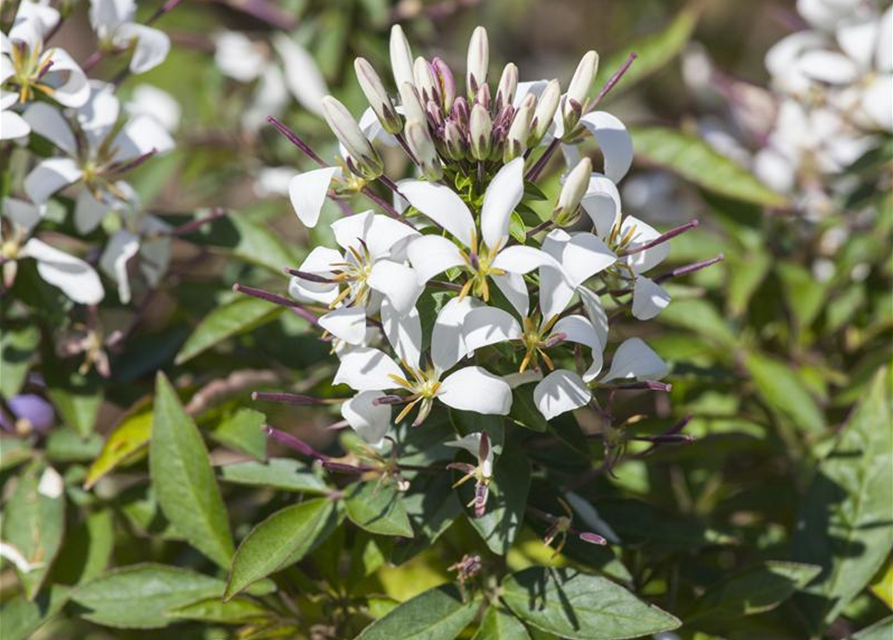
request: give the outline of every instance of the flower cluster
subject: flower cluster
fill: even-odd
[[[138,86],[131,101],[123,105],[116,95],[117,85],[128,75],[148,71],[164,61],[171,44],[164,32],[134,21],[136,7],[133,1],[91,0],[88,14],[98,42],[97,51],[80,66],[65,50],[50,43],[65,19],[47,3],[23,0],[8,32],[0,35],[0,108],[0,142],[4,147],[4,197],[2,203],[2,246],[0,252],[5,290],[14,287],[22,261],[35,261],[37,275],[77,304],[96,305],[106,297],[99,270],[117,284],[119,301],[128,303],[132,295],[127,263],[137,258],[144,281],[152,288],[161,280],[170,258],[170,226],[144,211],[134,189],[124,180],[126,173],[154,155],[171,150],[175,146],[171,133],[179,121],[179,107],[169,95],[149,85]],[[126,57],[128,66],[112,83],[90,79],[86,72],[103,58]],[[56,201],[72,211],[70,223],[49,212]],[[169,2],[150,19],[151,23],[177,3]],[[85,259],[68,251],[88,246]],[[98,228],[103,228],[101,245],[95,247]]]
[[[516,65],[507,64],[493,93],[490,86],[487,32],[478,27],[470,41],[465,92],[461,96],[453,72],[442,59],[415,58],[399,25],[392,29],[390,52],[396,94],[390,93],[372,65],[363,59],[356,60],[356,76],[370,106],[357,122],[345,106],[331,96],[322,99],[323,115],[341,144],[340,157],[331,166],[274,117],[270,121],[320,167],[292,177],[288,188],[297,217],[309,228],[317,225],[327,197],[339,203],[346,215],[330,224],[338,248],[316,246],[297,269],[290,268],[290,294],[331,341],[340,363],[332,384],[349,386],[356,394],[341,403],[342,418],[375,450],[383,446],[393,425],[409,420],[420,426],[439,403],[457,411],[522,419],[512,406],[519,394],[527,394],[545,421],[590,404],[600,410],[592,390],[634,386],[657,388],[668,367],[642,339],[634,336],[609,349],[609,323],[627,316],[642,320],[654,318],[671,300],[660,281],[705,265],[697,263],[657,278],[646,276],[668,256],[668,239],[697,225],[695,221],[663,234],[633,216],[624,216],[616,183],[625,176],[633,160],[632,143],[624,126],[614,115],[593,109],[628,68],[628,62],[591,98],[599,61],[595,51],[584,55],[565,94],[557,81],[519,82]],[[479,458],[479,466],[464,465],[465,479],[476,479],[475,511],[482,514],[493,466],[493,451],[479,433],[453,443]],[[544,220],[530,206],[549,200],[535,183],[559,148],[569,165],[560,193]],[[381,148],[400,147],[415,166],[418,177],[396,182],[387,177]],[[381,211],[351,212],[345,201],[356,194],[368,197]],[[604,170],[595,172],[583,145],[590,136],[599,146]],[[242,286],[241,291],[275,300],[275,296]],[[372,187],[380,184],[391,193],[392,204]],[[605,366],[605,353],[613,351],[609,366]]]

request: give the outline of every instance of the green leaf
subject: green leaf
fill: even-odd
[[[509,417],[519,425],[538,432],[545,432],[548,428],[548,423],[537,408],[533,399],[533,390],[536,386],[532,384],[524,384],[512,390],[513,399]]]
[[[749,172],[712,148],[699,138],[672,129],[660,127],[637,127],[630,130],[637,156],[648,162],[665,167],[685,179],[703,188],[725,196],[769,207],[783,207],[788,203],[785,197],[770,190]]]
[[[96,460],[90,466],[85,484],[85,489],[89,489],[101,478],[123,463],[132,459],[138,454],[143,451],[151,438],[152,430],[152,408],[150,407],[125,416],[108,438]]]
[[[225,507],[218,488],[207,450],[199,432],[192,420],[185,412],[175,391],[163,373],[159,372],[157,378],[150,455],[150,471],[158,502],[164,514],[177,530],[193,546],[222,567],[229,568],[234,549]]]
[[[225,599],[230,599],[253,583],[265,577],[299,561],[329,535],[337,525],[339,519],[335,505],[328,499],[323,498],[293,505],[274,513],[254,528],[241,543],[235,555],[225,593]]]
[[[2,441],[3,446],[0,449],[0,472],[10,469],[22,463],[30,458],[32,454],[32,450],[27,441],[25,440],[10,436],[5,436]]]
[[[893,503],[890,499],[890,488],[893,484],[893,429],[889,369],[878,371],[831,453],[821,462],[803,501],[792,545],[795,560],[822,565],[823,572],[798,599],[815,632],[836,619],[843,609],[864,589],[889,555],[892,545]]]
[[[457,589],[451,585],[444,585],[429,590],[401,604],[363,630],[356,640],[453,640],[475,617],[479,604],[476,599],[464,604]]]
[[[215,309],[202,320],[189,337],[176,357],[175,364],[180,365],[227,339],[255,328],[273,320],[284,310],[263,300],[249,297],[240,297]]]
[[[2,634],[3,640],[28,640],[45,623],[59,612],[68,600],[71,590],[68,586],[55,585],[42,591],[31,601],[21,595],[15,597],[0,606],[0,620],[2,620]]]
[[[772,610],[796,592],[804,587],[820,573],[821,567],[814,565],[785,562],[768,561],[740,572],[708,588],[705,592],[693,605],[685,619],[687,624],[697,624],[706,620],[726,623],[730,619],[743,616],[757,614]]]
[[[777,265],[776,269],[784,288],[788,301],[788,307],[795,321],[798,330],[802,331],[810,326],[827,302],[827,287],[816,279],[809,270],[799,264],[789,263],[782,263]]]
[[[349,519],[361,528],[376,534],[412,538],[413,532],[402,496],[393,483],[360,482],[355,484],[348,494],[345,500],[346,512]]]
[[[530,636],[522,623],[513,615],[504,609],[496,605],[491,605],[487,610],[484,615],[479,628],[472,640],[530,640]]]
[[[74,592],[72,600],[84,609],[78,613],[83,618],[104,626],[119,628],[163,628],[172,622],[166,615],[169,611],[203,599],[221,596],[225,584],[220,580],[178,567],[147,563],[129,566],[109,572],[83,585]]]
[[[803,430],[814,433],[823,431],[826,426],[824,414],[808,391],[799,374],[787,363],[756,353],[750,353],[745,360],[747,368],[760,395],[772,409],[790,418]]]
[[[541,567],[533,567],[510,576],[503,584],[503,600],[518,617],[541,630],[574,640],[610,640],[638,637],[678,628],[681,624],[678,619],[656,607],[640,600],[627,590],[604,578],[585,574],[568,569],[549,569]]]
[[[99,382],[97,374],[82,376],[75,371],[59,370],[63,365],[55,363],[45,363],[43,370],[46,376],[49,396],[64,422],[85,437],[92,432],[96,417],[103,399],[103,385]]]
[[[285,458],[273,458],[267,464],[253,461],[231,464],[220,467],[222,481],[238,484],[270,488],[285,491],[292,491],[304,493],[325,494],[330,490],[321,479],[310,471],[306,465],[297,460]]]
[[[213,597],[167,611],[167,616],[171,618],[215,623],[240,625],[255,622],[261,622],[275,614],[250,598],[236,597],[224,602],[218,597]]]
[[[266,268],[280,276],[284,267],[294,263],[296,257],[283,242],[268,226],[254,221],[237,213],[224,218],[218,219],[195,234],[190,234],[187,238],[203,244],[229,249],[237,257],[246,262]]]
[[[430,548],[435,542],[464,511],[452,486],[451,476],[447,474],[418,474],[413,480],[409,491],[403,501],[414,528],[414,537],[410,540],[401,539],[394,547],[391,559],[394,564],[402,564],[419,553]]]
[[[847,640],[889,640],[893,635],[893,616],[881,620],[869,626],[848,637]]]
[[[683,299],[675,301],[661,313],[661,320],[669,325],[685,328],[705,337],[724,349],[733,350],[740,343],[727,323],[714,306],[705,300],[699,299]]]
[[[0,376],[0,395],[7,399],[11,398],[20,391],[30,368],[32,359],[40,338],[40,333],[36,324],[14,325],[10,322],[0,333],[0,366],[2,366],[2,376]]]
[[[483,516],[477,518],[470,514],[467,515],[469,521],[478,532],[492,552],[504,556],[522,527],[530,484],[530,467],[526,455],[522,452],[512,450],[498,457],[495,462],[493,480],[490,486],[487,509]],[[473,483],[466,483],[461,490],[461,501],[465,504],[469,503],[473,496]]]
[[[638,57],[612,92],[613,96],[633,87],[640,82],[665,66],[681,53],[691,36],[697,23],[698,15],[694,10],[682,10],[677,16],[665,29],[657,33],[631,41],[628,45],[613,53],[600,63],[598,77],[603,85],[623,64],[631,53],[636,53]]]
[[[46,455],[49,460],[62,462],[88,461],[95,458],[101,451],[103,444],[102,437],[94,432],[83,438],[76,430],[69,428],[57,428],[52,430],[47,439],[45,445]]]
[[[63,547],[53,567],[52,583],[77,584],[90,580],[98,576],[107,568],[113,552],[115,531],[111,509],[101,509],[90,513],[70,531],[66,533]]]
[[[3,540],[17,549],[28,562],[35,566],[25,573],[15,568],[27,599],[33,600],[47,576],[62,544],[65,524],[65,495],[64,490],[56,496],[54,483],[62,482],[56,471],[49,467],[33,465],[20,477],[15,491],[5,506],[3,522]]]
[[[249,408],[241,408],[233,414],[225,417],[213,430],[210,434],[214,440],[229,447],[246,453],[259,460],[266,459],[266,436],[261,428],[266,420],[265,414]]]
[[[745,313],[752,298],[769,272],[772,265],[772,256],[764,250],[747,250],[740,254],[726,255],[727,269],[727,305],[732,316],[737,317],[741,316]]]

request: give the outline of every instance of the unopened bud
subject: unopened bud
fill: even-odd
[[[414,64],[413,70],[415,85],[419,93],[421,102],[426,105],[429,101],[435,101],[438,99],[437,90],[437,83],[429,63],[422,57],[417,57]]]
[[[478,26],[474,31],[470,40],[467,58],[467,91],[470,99],[474,98],[481,86],[486,85],[489,65],[489,47],[487,31],[484,27]]]
[[[392,72],[394,77],[395,83],[398,88],[405,82],[412,84],[414,82],[413,71],[413,61],[411,49],[408,41],[402,29],[399,25],[394,25],[391,30],[390,43],[390,57]]]
[[[592,172],[592,165],[589,157],[584,157],[574,168],[567,177],[559,197],[557,206],[553,213],[552,217],[558,226],[566,226],[575,221],[581,201],[587,191]]]
[[[536,103],[536,98],[534,94],[529,94],[525,98],[518,110],[515,114],[508,132],[503,153],[503,160],[506,164],[513,159],[521,156],[525,154],[527,150],[527,142],[530,137],[530,128]]]
[[[518,69],[516,65],[512,63],[508,63],[505,67],[501,76],[496,95],[496,108],[497,112],[502,110],[507,105],[512,104],[518,84]]]
[[[548,131],[558,107],[561,95],[560,83],[556,80],[552,80],[547,85],[539,97],[531,127],[532,138],[527,142],[530,147],[534,147],[541,141]]]
[[[470,121],[470,112],[467,100],[464,97],[460,96],[455,100],[450,113],[450,118],[457,123],[462,131],[467,131]]]
[[[567,92],[563,112],[565,124],[565,132],[569,136],[588,106],[589,96],[598,68],[599,57],[595,51],[589,51],[582,58],[573,76]]]
[[[456,98],[456,85],[454,76],[448,65],[440,57],[435,57],[432,62],[432,66],[439,89],[442,100],[442,109],[445,114],[450,113],[453,103]]]
[[[474,159],[479,160],[485,160],[489,156],[491,149],[492,121],[489,112],[481,104],[475,104],[472,109],[470,121],[470,137],[471,153]]]
[[[345,106],[332,96],[325,96],[321,102],[324,116],[330,128],[351,157],[352,161],[348,163],[355,172],[366,180],[375,180],[383,173],[384,166],[380,157],[365,136],[359,126]]]
[[[426,122],[427,118],[425,110],[419,98],[415,87],[409,83],[403,83],[399,88],[400,95],[405,117],[407,121],[414,120],[421,122]]]
[[[433,182],[439,180],[443,174],[443,169],[433,142],[428,131],[427,125],[423,122],[414,120],[408,120],[405,129],[407,143],[426,179]]]
[[[356,75],[361,88],[366,98],[385,130],[392,134],[399,133],[402,129],[402,121],[384,87],[378,74],[368,61],[361,57],[356,59],[354,64]]]
[[[448,156],[455,160],[462,160],[466,158],[466,148],[465,141],[460,128],[454,121],[447,121],[445,125],[443,134],[446,151]]]

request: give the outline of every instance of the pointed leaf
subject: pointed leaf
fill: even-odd
[[[99,455],[90,466],[85,483],[85,489],[89,489],[102,477],[124,462],[132,460],[138,452],[143,451],[151,438],[152,426],[152,409],[149,407],[127,416],[118,424],[106,441]]]
[[[2,622],[3,640],[28,640],[45,623],[59,612],[68,600],[71,592],[71,588],[61,585],[55,585],[50,588],[41,591],[34,600],[30,601],[21,594],[0,605],[0,618]]]
[[[308,467],[299,461],[286,458],[273,458],[266,463],[262,463],[253,461],[231,464],[220,467],[222,481],[245,485],[272,488],[278,490],[317,494],[325,494],[330,490],[319,477],[309,471]]]
[[[479,628],[472,640],[531,640],[530,636],[522,623],[512,614],[499,606],[491,605],[487,610],[484,615]]]
[[[413,532],[402,495],[392,483],[363,482],[355,484],[347,496],[345,502],[347,516],[353,522],[360,527],[370,532],[382,535],[399,536],[412,538]]]
[[[474,618],[480,603],[475,600],[464,604],[457,589],[451,585],[444,585],[429,590],[399,605],[384,616],[370,625],[355,640],[453,640]]]
[[[3,373],[0,377],[0,395],[7,399],[11,398],[20,391],[31,365],[32,358],[40,338],[40,333],[36,324],[31,324],[16,326],[10,322],[0,334],[0,361]]]

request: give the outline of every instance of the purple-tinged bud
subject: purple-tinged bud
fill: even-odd
[[[470,127],[470,145],[472,157],[477,160],[481,161],[487,159],[491,150],[492,123],[489,111],[480,104],[475,104],[471,112]]]
[[[563,109],[564,129],[566,137],[572,137],[575,133],[575,129],[583,113],[587,110],[589,103],[589,95],[597,73],[599,57],[595,51],[589,51],[583,57],[578,65],[567,91]]]
[[[399,88],[400,95],[406,121],[413,120],[419,122],[427,122],[427,115],[415,87],[408,83],[403,83]]]
[[[438,85],[442,101],[442,108],[444,113],[450,113],[452,106],[457,94],[457,89],[454,76],[448,65],[440,57],[435,57],[432,62],[432,66]]]
[[[351,157],[352,161],[348,163],[357,174],[367,180],[374,180],[381,176],[384,170],[383,162],[345,106],[332,96],[325,96],[321,102],[324,116],[331,129]]]
[[[402,120],[398,114],[377,73],[368,61],[361,57],[356,59],[354,65],[357,78],[364,95],[384,128],[388,133],[395,134],[402,130]]]
[[[455,99],[452,109],[450,113],[450,117],[459,127],[463,132],[467,132],[470,122],[470,111],[467,100],[463,97],[460,96]]]
[[[467,150],[464,137],[458,125],[453,120],[445,122],[443,138],[447,154],[452,160],[462,160],[466,158]]]
[[[5,429],[24,436],[34,433],[45,434],[55,425],[55,417],[52,405],[42,397],[34,394],[21,394],[13,397],[8,401],[7,405],[12,415],[12,420],[8,420],[5,415],[0,415],[0,424]]]
[[[553,80],[548,83],[546,87],[540,95],[538,101],[531,125],[531,138],[528,142],[528,147],[534,148],[544,138],[552,123],[560,101],[561,95],[560,85],[557,80]]]
[[[513,63],[508,63],[503,70],[498,86],[495,101],[497,111],[501,111],[506,105],[511,105],[514,99],[518,83],[518,67]]]
[[[467,58],[467,92],[470,100],[474,99],[481,87],[487,83],[489,63],[489,47],[487,31],[484,27],[480,26],[475,29],[470,40]]]
[[[405,129],[407,143],[426,179],[432,182],[438,181],[443,175],[443,169],[434,144],[431,138],[426,124],[416,120],[408,120]]]
[[[492,103],[490,88],[489,90],[489,85],[482,85],[474,99],[474,103],[482,105],[485,109],[489,112],[491,108],[491,101]]]
[[[431,101],[437,101],[439,97],[437,91],[437,82],[430,65],[429,62],[422,57],[417,57],[414,64],[413,71],[415,86],[419,93],[421,104],[425,104]]]
[[[588,188],[592,172],[591,160],[585,156],[573,169],[566,179],[559,197],[557,205],[552,215],[553,221],[559,226],[568,226],[576,221],[580,203]]]
[[[508,131],[503,153],[503,160],[506,164],[515,158],[525,155],[527,149],[527,142],[531,135],[530,130],[537,97],[533,94],[528,94],[515,114]]]
[[[589,532],[580,532],[578,535],[579,539],[590,544],[605,545],[607,544],[607,540],[603,537],[595,533]]]
[[[433,100],[428,100],[426,107],[426,112],[430,121],[433,123],[434,128],[439,129],[443,127],[444,123],[444,118],[443,113],[437,101]]]
[[[396,87],[401,87],[403,83],[407,82],[411,84],[414,82],[413,67],[413,59],[410,46],[402,29],[399,25],[394,25],[391,30],[390,43],[390,58],[392,71]]]

